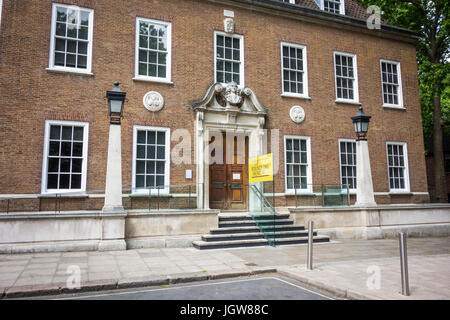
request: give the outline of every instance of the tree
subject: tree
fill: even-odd
[[[450,24],[449,15],[450,1],[446,0],[357,0],[367,7],[376,4],[381,10],[383,19],[393,25],[406,28],[417,33],[420,37],[417,44],[417,54],[420,88],[420,95],[424,135],[433,139],[434,159],[434,172],[436,187],[435,197],[437,202],[448,202],[443,153],[443,132],[450,133],[450,35]]]

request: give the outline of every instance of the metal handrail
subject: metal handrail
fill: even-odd
[[[26,199],[30,200],[35,199],[39,199],[39,207],[38,212],[42,211],[42,199],[51,198],[55,198],[55,203],[54,212],[61,212],[61,199],[66,197],[69,198],[78,196],[82,197],[86,197],[90,195],[99,194],[104,194],[106,190],[92,190],[90,191],[83,191],[65,192],[42,194],[34,194],[32,198],[28,196],[20,196],[0,197],[0,201],[7,201],[6,211],[7,215],[10,211],[10,200],[22,200]],[[191,184],[175,184],[159,186],[144,188],[126,188],[122,189],[122,193],[125,194],[130,195],[131,203],[131,210],[133,206],[132,198],[133,192],[140,189],[144,189],[148,190],[148,194],[144,194],[142,195],[149,198],[149,211],[150,209],[150,198],[154,197],[158,197],[158,210],[159,208],[159,197],[166,196],[166,194],[162,195],[160,194],[160,190],[168,188],[170,193],[171,189],[186,187],[188,188],[187,194],[189,199],[188,204],[189,208],[191,204],[191,197],[197,197],[198,187],[203,186],[203,183],[193,183]],[[150,190],[159,190],[156,196]],[[192,192],[192,185],[196,188],[196,192]]]
[[[269,209],[275,214],[276,212],[276,210],[275,210],[267,199],[255,185],[250,185],[251,189],[254,191],[257,196],[262,202],[265,207]]]

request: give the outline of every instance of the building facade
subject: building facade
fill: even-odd
[[[247,210],[253,201],[248,193],[248,158],[272,152],[275,160],[274,183],[268,186],[277,207],[312,204],[311,199],[323,185],[348,185],[351,190],[350,202],[354,202],[356,183],[356,154],[354,129],[350,118],[356,114],[360,106],[372,117],[368,137],[375,198],[378,204],[420,203],[429,202],[421,120],[414,33],[381,22],[381,29],[368,28],[369,13],[354,0],[322,1],[304,0],[292,1],[251,0],[210,1],[188,0],[146,1],[66,0],[25,1],[3,0],[0,33],[0,97],[0,196],[17,198],[8,204],[8,210],[45,210],[53,207],[53,198],[57,193],[64,201],[64,209],[102,209],[105,184],[109,124],[106,94],[116,80],[127,94],[122,122],[122,171],[125,205],[146,207],[148,193],[158,194],[169,202],[179,194],[193,196],[195,207],[235,210]],[[223,149],[212,151],[207,146],[219,140],[225,141]]]

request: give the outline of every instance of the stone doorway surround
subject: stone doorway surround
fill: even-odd
[[[260,103],[252,89],[248,87],[242,88],[238,87],[236,83],[233,82],[228,84],[215,83],[209,87],[203,99],[194,103],[191,107],[195,115],[195,132],[196,134],[194,143],[195,153],[195,162],[197,166],[197,201],[198,208],[209,209],[209,189],[210,185],[208,145],[210,138],[212,132],[222,131],[228,133],[237,133],[245,135],[249,137],[249,145],[248,156],[249,158],[261,155],[266,151],[264,126],[267,113],[267,109]],[[256,199],[250,193],[248,205],[249,209],[257,205]]]

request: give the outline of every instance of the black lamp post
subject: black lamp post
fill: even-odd
[[[126,92],[121,91],[119,87],[120,82],[116,81],[114,84],[114,88],[106,93],[108,101],[110,121],[110,125],[111,124],[121,125],[121,118],[123,113],[123,109],[126,96]]]
[[[371,117],[364,113],[362,107],[360,107],[357,115],[351,118],[353,121],[355,132],[357,136],[357,141],[365,141],[367,140],[366,136],[368,131],[368,128]]]

